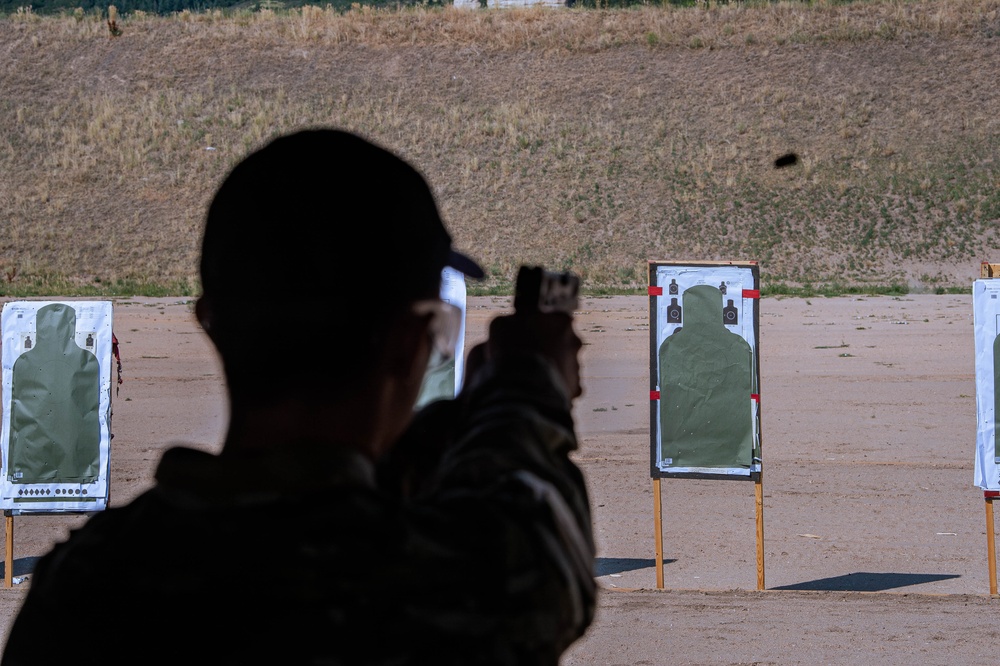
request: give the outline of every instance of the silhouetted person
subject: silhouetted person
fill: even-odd
[[[673,467],[750,468],[753,452],[753,428],[751,400],[753,390],[752,349],[742,337],[727,330],[723,321],[722,292],[709,284],[689,287],[683,294],[683,326],[664,340],[659,350],[660,420],[661,455],[672,460]]]
[[[100,462],[100,379],[99,362],[96,356],[76,343],[76,312],[68,304],[56,303],[40,307],[36,313],[36,342],[17,358],[12,367],[12,380],[8,476],[11,483],[92,483],[98,478]]]
[[[995,424],[994,443],[995,462],[1000,462],[1000,334],[994,340],[993,348],[994,370],[994,420]]]
[[[219,456],[182,446],[168,450],[157,466],[155,486],[127,505],[99,513],[40,560],[7,643],[2,665],[90,663],[237,664],[553,664],[592,621],[595,599],[591,521],[584,479],[568,456],[577,447],[570,408],[579,391],[579,343],[569,315],[501,316],[491,323],[488,343],[472,350],[465,386],[456,400],[434,402],[452,409],[449,420],[419,419],[407,436],[407,455],[395,456],[394,445],[409,427],[425,368],[451,353],[461,313],[438,299],[442,270],[446,265],[478,278],[483,272],[473,261],[453,251],[430,190],[421,175],[398,157],[354,135],[332,130],[310,130],[278,138],[234,167],[211,203],[203,237],[197,317],[221,355],[230,399],[230,422]],[[261,331],[295,331],[295,346],[261,347]],[[382,475],[383,465],[402,473]]]

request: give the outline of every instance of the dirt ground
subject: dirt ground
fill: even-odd
[[[657,588],[648,408],[649,334],[647,297],[587,298],[582,303],[577,325],[586,345],[582,356],[585,393],[575,406],[581,445],[577,458],[589,481],[598,549],[597,574],[602,590],[597,618],[587,635],[569,650],[563,664],[994,664],[1000,626],[990,614],[1000,602],[990,596],[983,493],[972,485],[976,419],[971,295],[915,295],[899,297],[766,298],[761,301],[761,392],[763,455],[765,590],[757,591],[754,486],[746,481],[663,480],[664,588]],[[124,503],[148,486],[160,451],[178,440],[216,449],[225,425],[225,398],[219,365],[193,317],[191,300],[140,299],[115,302],[115,330],[121,344],[124,381],[114,401],[111,504]],[[0,629],[6,631],[31,581],[31,568],[46,549],[84,519],[79,516],[15,517],[13,587],[0,589]],[[470,298],[467,345],[482,339],[489,318],[509,308],[509,298]],[[262,571],[260,585],[279,572]]]

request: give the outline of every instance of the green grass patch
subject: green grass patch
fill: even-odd
[[[909,289],[905,284],[893,283],[886,285],[846,285],[835,283],[817,285],[805,284],[801,286],[793,286],[781,282],[761,288],[761,297],[777,296],[813,297],[818,296],[830,297],[850,295],[891,295],[896,296],[909,294]]]
[[[81,297],[108,298],[133,297],[168,297],[195,296],[198,292],[197,288],[187,281],[155,282],[132,280],[119,280],[107,282],[96,282],[82,285],[60,277],[36,276],[0,286],[0,298]]]

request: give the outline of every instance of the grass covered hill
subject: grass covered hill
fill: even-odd
[[[334,125],[360,132],[400,152],[426,172],[459,246],[479,258],[491,274],[486,287],[507,288],[521,262],[576,270],[591,290],[643,290],[647,260],[759,260],[765,290],[827,285],[837,288],[966,289],[984,260],[1000,261],[1000,0],[881,2],[539,10],[357,9],[343,13],[311,6],[289,11],[179,13],[163,17],[135,13],[119,16],[120,36],[111,37],[104,16],[84,12],[42,17],[23,9],[0,21],[0,294],[197,292],[196,259],[202,217],[214,189],[237,159],[278,133],[309,126]],[[773,159],[792,151],[799,164],[775,170]],[[295,275],[275,275],[262,265],[259,280],[295,282]],[[288,232],[279,219],[266,233]]]

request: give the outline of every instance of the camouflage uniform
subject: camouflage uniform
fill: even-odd
[[[378,487],[374,466],[351,450],[331,450],[324,460],[300,461],[291,456],[226,458],[184,448],[169,449],[158,466],[156,486],[127,505],[99,513],[38,562],[25,602],[9,636],[2,666],[48,663],[378,664],[556,664],[562,652],[587,629],[594,613],[593,545],[588,501],[582,474],[567,456],[576,446],[568,400],[553,381],[549,365],[526,356],[499,369],[487,368],[459,400],[434,403],[407,438],[410,448],[423,437],[431,463],[407,472],[416,483],[408,494]]]

